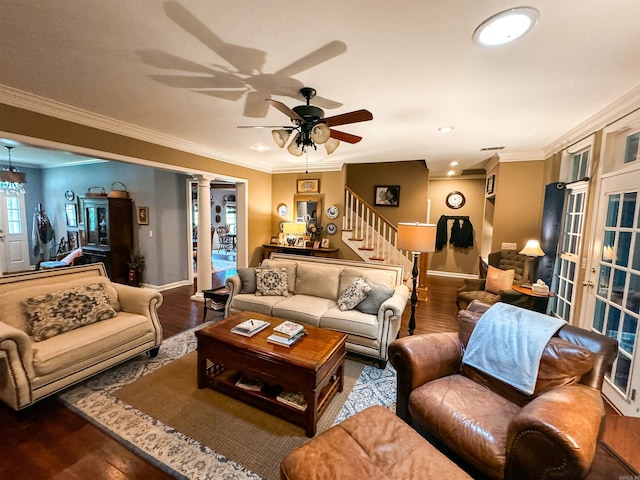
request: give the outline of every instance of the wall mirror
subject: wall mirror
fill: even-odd
[[[296,222],[303,222],[308,223],[315,220],[316,225],[321,225],[322,203],[322,199],[320,195],[295,195],[294,198],[295,210],[294,214]]]

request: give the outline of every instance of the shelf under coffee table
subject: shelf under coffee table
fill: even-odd
[[[286,320],[252,312],[241,312],[217,323],[196,331],[198,358],[197,375],[199,388],[209,387],[303,427],[307,436],[315,436],[317,422],[335,394],[343,390],[346,334],[306,325],[307,335],[291,347],[280,346],[268,342],[267,337],[273,333],[273,328]],[[248,319],[267,320],[270,326],[251,337],[231,333],[230,329]],[[306,410],[302,411],[278,401],[276,397],[280,390],[302,393],[307,403]],[[261,380],[266,384],[260,391],[246,390],[235,385],[240,375]]]

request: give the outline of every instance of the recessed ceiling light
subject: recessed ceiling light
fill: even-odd
[[[269,150],[269,148],[268,147],[264,145],[258,144],[253,147],[253,149],[259,152],[263,152]]]
[[[539,17],[539,11],[531,7],[517,7],[501,12],[487,19],[474,31],[473,40],[481,46],[493,46],[502,45],[514,41],[529,32],[535,25]]]
[[[453,176],[455,173],[455,171],[453,170],[449,170],[447,173],[448,176]]]
[[[458,162],[457,161],[453,161],[450,163],[450,167],[451,166],[453,167],[458,165]]]
[[[438,129],[438,131],[442,133],[446,133],[451,131],[455,129],[454,128],[453,126],[443,126]]]

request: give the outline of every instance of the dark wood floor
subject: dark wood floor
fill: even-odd
[[[116,441],[57,402],[55,396],[43,400],[23,411],[15,412],[0,403],[0,478],[33,480],[44,479],[166,479],[170,477],[124,447]],[[416,314],[416,333],[425,333],[431,331],[445,331],[455,329],[455,291],[461,280],[432,277],[429,283],[429,302],[419,302]],[[192,286],[186,286],[163,292],[164,300],[159,312],[165,338],[200,324],[202,319],[202,303],[191,300]],[[406,308],[401,335],[406,335],[410,309]],[[213,280],[214,286],[223,284],[224,278],[230,272],[224,272]]]

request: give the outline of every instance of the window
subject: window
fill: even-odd
[[[7,196],[6,199],[8,226],[8,234],[22,234],[22,223],[20,215],[20,208],[19,199],[14,196]]]
[[[236,204],[227,204],[225,207],[225,222],[229,229],[229,234],[236,234]]]

